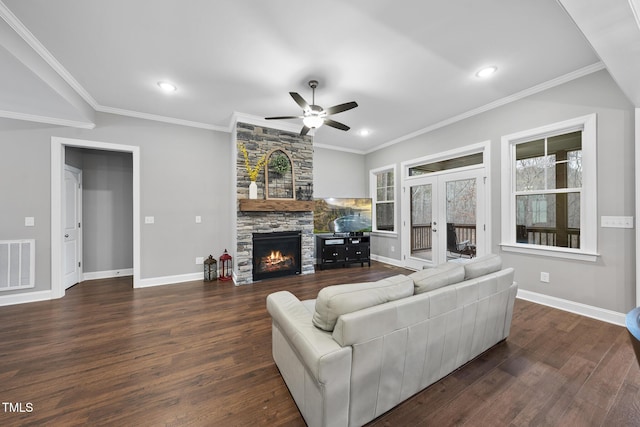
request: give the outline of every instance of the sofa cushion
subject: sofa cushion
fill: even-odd
[[[465,280],[472,279],[488,274],[501,270],[502,266],[501,257],[495,254],[489,254],[474,259],[469,262],[464,264],[465,276]]]
[[[412,279],[403,275],[398,275],[389,278],[373,282],[339,285],[325,287],[318,294],[315,306],[315,310],[312,321],[315,326],[326,331],[333,331],[338,317],[344,314],[414,295],[414,285]]]
[[[417,294],[430,291],[445,286],[463,281],[465,277],[465,270],[462,265],[454,263],[445,263],[434,268],[426,269],[410,274],[409,277],[413,280],[415,288],[414,292]]]

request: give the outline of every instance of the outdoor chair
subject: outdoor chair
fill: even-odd
[[[452,254],[457,254],[458,257],[467,256],[470,258],[474,257],[476,252],[474,245],[471,245],[469,240],[459,241],[457,235],[454,223],[447,223],[447,250]]]

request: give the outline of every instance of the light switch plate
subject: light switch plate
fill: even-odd
[[[25,217],[25,226],[27,227],[31,227],[35,226],[35,218],[33,217]]]
[[[195,218],[195,222],[197,223],[201,223],[202,221],[202,217],[200,216],[196,216]]]
[[[601,227],[606,228],[633,228],[634,218],[633,216],[601,216]]]
[[[152,216],[146,216],[145,219],[145,224],[154,224],[155,220],[156,219]]]

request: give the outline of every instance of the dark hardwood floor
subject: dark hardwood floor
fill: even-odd
[[[327,270],[308,275],[272,280],[238,288],[229,283],[196,282],[133,290],[130,277],[81,283],[68,290],[63,299],[0,308],[0,425],[94,426],[99,425],[130,426],[301,426],[305,425],[273,362],[271,355],[270,319],[265,308],[266,295],[286,288],[302,299],[314,298],[320,288],[337,283],[375,280],[405,271],[376,262],[370,267]],[[624,328],[516,299],[512,329],[509,338],[470,363],[372,422],[371,426],[640,426],[640,371]]]

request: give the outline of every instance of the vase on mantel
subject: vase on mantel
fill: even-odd
[[[249,186],[249,199],[257,199],[257,185],[255,181],[251,181],[251,182]]]

